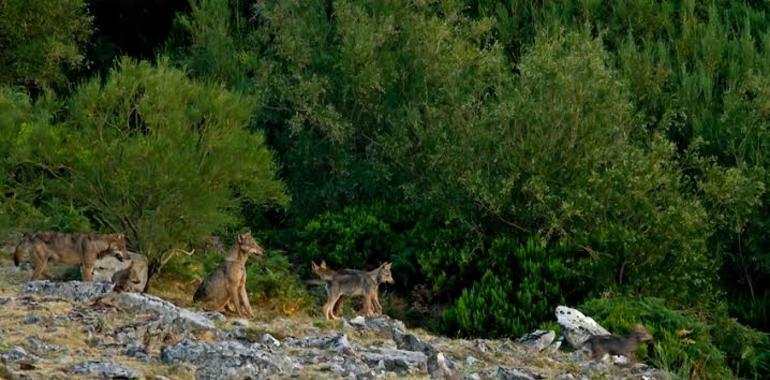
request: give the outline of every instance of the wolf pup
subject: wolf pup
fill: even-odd
[[[379,303],[378,294],[378,288],[380,283],[394,283],[391,272],[391,263],[387,262],[376,269],[371,271],[363,271],[351,269],[344,269],[336,271],[329,269],[323,261],[320,266],[312,263],[313,270],[322,280],[326,281],[327,293],[327,301],[323,308],[324,317],[334,320],[339,319],[334,313],[335,306],[343,295],[358,296],[362,296],[364,300],[363,312],[365,316],[372,316],[376,313],[381,313],[382,308]]]
[[[262,256],[265,250],[253,239],[250,233],[240,233],[225,259],[199,286],[194,294],[193,301],[204,303],[204,308],[211,311],[224,312],[227,305],[232,304],[237,315],[245,315],[253,318],[253,311],[250,305],[245,287],[246,277],[245,265],[249,255]]]
[[[654,337],[641,325],[637,325],[632,328],[628,338],[614,335],[596,335],[592,336],[584,343],[584,347],[589,347],[591,351],[591,357],[594,359],[601,359],[604,355],[608,353],[612,355],[622,355],[632,360],[632,354],[637,348],[640,342],[652,342]]]
[[[58,262],[70,265],[81,265],[82,280],[89,282],[93,280],[93,271],[97,259],[110,254],[122,261],[128,259],[125,236],[120,233],[110,234],[41,232],[26,236],[17,246],[14,253],[14,263],[18,268],[21,260],[25,255],[29,257],[33,268],[32,280],[37,280],[43,277],[52,278],[47,270],[48,262]]]
[[[114,273],[112,277],[113,289],[114,292],[131,292],[136,290],[142,282],[138,274],[134,269],[134,262],[133,259],[128,267],[118,271]]]

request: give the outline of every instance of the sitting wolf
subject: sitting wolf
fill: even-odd
[[[81,265],[82,281],[92,282],[94,266],[97,259],[109,254],[114,255],[118,260],[122,261],[128,258],[125,235],[119,233],[113,234],[69,233],[51,232],[39,232],[27,236],[16,246],[14,254],[14,264],[18,267],[24,256],[28,256],[32,264],[33,269],[32,280],[37,280],[43,277],[51,278],[47,268],[48,261],[72,265]]]
[[[364,300],[363,312],[365,316],[371,316],[382,313],[382,307],[379,302],[378,291],[379,284],[384,283],[394,283],[391,272],[391,263],[387,262],[376,269],[371,271],[363,271],[351,269],[343,269],[335,271],[328,268],[323,260],[320,266],[312,262],[312,269],[322,280],[326,282],[327,294],[327,301],[323,308],[324,316],[328,319],[339,319],[334,312],[335,306],[342,308],[340,299],[341,295],[362,296]]]
[[[246,316],[253,317],[253,311],[249,302],[245,287],[246,277],[245,264],[250,255],[263,256],[264,250],[253,238],[250,233],[241,233],[238,237],[225,259],[206,280],[199,285],[193,297],[193,302],[203,302],[205,308],[211,311],[224,312],[227,305],[232,304],[237,315],[243,315],[242,308]]]
[[[592,336],[584,343],[583,347],[588,347],[591,351],[591,357],[594,359],[600,359],[606,354],[626,356],[630,360],[632,360],[632,354],[637,348],[640,342],[651,342],[653,339],[652,335],[641,325],[637,325],[633,327],[628,338],[612,335],[596,335]]]

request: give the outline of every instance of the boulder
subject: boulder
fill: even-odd
[[[87,361],[76,364],[69,369],[71,373],[82,375],[89,375],[88,378],[105,378],[109,379],[118,378],[124,378],[131,379],[140,378],[141,374],[135,370],[108,362],[94,361]]]
[[[377,366],[381,361],[386,371],[406,372],[415,369],[423,371],[427,370],[427,357],[424,353],[420,352],[378,347],[374,347],[369,350],[361,352],[362,359],[371,367]]]
[[[555,332],[552,330],[544,331],[546,330],[534,330],[536,331],[527,334],[521,337],[518,341],[521,345],[525,347],[528,351],[535,352],[539,352],[546,348],[554,341],[555,337]]]
[[[170,321],[186,330],[216,330],[214,323],[206,314],[185,309],[157,297],[138,293],[110,293],[99,299],[100,304],[116,307],[120,309],[147,312],[154,312],[158,314],[165,320]]]
[[[27,282],[23,288],[23,292],[28,293],[40,294],[82,303],[92,302],[97,298],[111,291],[112,287],[112,283],[100,282],[82,282],[78,281],[58,282],[44,281],[33,281]]]
[[[286,374],[292,371],[295,366],[287,356],[274,354],[262,349],[261,345],[257,343],[247,345],[234,341],[206,342],[198,342],[185,339],[175,345],[166,347],[161,354],[161,360],[168,363],[188,363],[196,367],[196,379],[202,380],[211,379],[239,379],[250,378],[257,379],[264,378],[270,375],[280,373]]]
[[[586,340],[593,335],[609,335],[610,333],[591,318],[586,316],[578,310],[564,306],[558,306],[555,311],[558,322],[561,327],[562,334],[567,342],[573,347],[577,349],[581,349]]]
[[[146,285],[148,277],[148,265],[147,258],[143,255],[133,252],[129,252],[130,260],[120,261],[112,256],[106,256],[97,260],[94,269],[94,281],[111,282],[114,273],[127,268],[134,262],[133,270],[139,275],[140,283],[132,286],[131,291],[138,292],[142,292]]]
[[[430,356],[427,361],[427,366],[431,379],[442,380],[455,380],[459,379],[459,375],[456,371],[452,369],[453,366],[443,353],[437,352]]]

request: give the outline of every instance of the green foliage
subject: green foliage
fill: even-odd
[[[716,379],[737,377],[750,378],[763,378],[767,375],[769,360],[768,351],[770,343],[766,334],[744,327],[717,310],[707,322],[690,314],[674,310],[667,306],[664,300],[657,298],[634,299],[630,298],[611,298],[590,300],[582,306],[581,310],[595,319],[603,326],[615,333],[627,331],[636,323],[641,323],[653,333],[655,340],[655,350],[651,360],[657,367],[666,369],[689,378]]]
[[[80,68],[85,62],[83,47],[91,35],[91,18],[88,14],[85,0],[3,0],[0,4],[0,84],[11,85],[22,85],[32,89],[49,88],[65,84],[67,70]]]
[[[521,336],[527,329],[523,321],[515,317],[517,309],[511,301],[510,297],[513,292],[511,281],[504,281],[488,270],[481,279],[468,289],[464,290],[453,307],[447,310],[444,315],[444,320],[447,325],[446,329],[454,334],[476,336]]]
[[[548,247],[541,241],[532,238],[523,245],[519,245],[509,239],[503,238],[494,241],[487,258],[478,260],[485,273],[480,279],[464,290],[453,306],[444,313],[443,319],[447,332],[468,336],[499,336],[518,337],[537,326],[539,322],[549,319],[556,306],[565,302],[565,292],[571,276],[565,264],[570,261],[568,255],[571,251],[567,246]]]

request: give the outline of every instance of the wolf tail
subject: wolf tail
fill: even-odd
[[[193,297],[193,302],[197,302],[202,300],[205,298],[206,292],[206,285],[205,281],[199,285]]]
[[[26,243],[22,243],[16,246],[13,257],[13,260],[15,267],[19,267],[20,265],[21,260],[23,256],[26,251]]]

